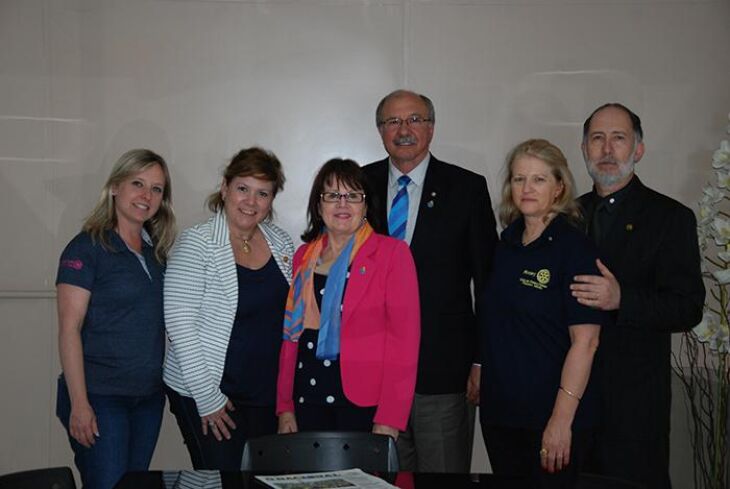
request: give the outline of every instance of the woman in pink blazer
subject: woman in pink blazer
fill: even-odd
[[[317,430],[373,431],[397,438],[399,430],[405,429],[414,394],[420,334],[420,318],[416,270],[409,248],[403,241],[376,234],[368,221],[376,216],[364,173],[354,160],[333,159],[324,164],[315,178],[308,205],[308,228],[302,236],[304,243],[294,255],[294,276],[288,297],[279,365],[277,392],[277,411],[280,433]]]

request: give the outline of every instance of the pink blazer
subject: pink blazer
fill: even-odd
[[[352,263],[343,301],[340,349],[341,378],[345,395],[353,403],[359,406],[377,406],[373,422],[404,430],[407,423],[415,388],[420,336],[420,310],[416,270],[410,250],[405,242],[379,234],[373,234],[362,246]],[[277,413],[294,412],[293,387],[298,348],[298,343],[285,340],[281,346],[277,387]],[[294,254],[294,274],[299,269],[304,252],[309,244],[304,244]]]

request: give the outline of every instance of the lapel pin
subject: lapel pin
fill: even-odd
[[[426,206],[429,208],[433,208],[435,204],[434,200],[437,195],[437,192],[433,191],[432,191],[430,195],[431,198],[428,202],[427,200]]]
[[[625,227],[626,231],[633,231],[633,224],[630,223],[625,225],[627,226]]]
[[[365,275],[366,271],[366,267],[364,266],[363,265],[360,269],[360,273],[361,275]]]

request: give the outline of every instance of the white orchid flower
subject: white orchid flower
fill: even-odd
[[[717,256],[723,261],[726,262],[730,262],[730,252],[728,252],[727,250],[725,251],[718,252]]]
[[[719,188],[730,188],[730,171],[726,170],[716,170],[717,180],[717,184]]]
[[[722,353],[730,352],[730,333],[726,324],[720,322],[718,316],[713,313],[705,312],[702,321],[692,330],[699,341],[704,343],[708,343],[708,347],[712,350]]]
[[[721,353],[725,353],[730,352],[730,336],[728,333],[727,328],[720,323],[714,331],[712,335],[708,336],[704,342],[708,343],[708,347],[712,350]]]
[[[712,272],[713,276],[718,283],[718,284],[722,285],[730,283],[730,269],[723,269]]]
[[[716,175],[716,183],[704,185],[698,204],[697,223],[697,238],[702,254],[708,256],[700,262],[703,276],[714,280],[713,286],[718,293],[707,297],[711,304],[707,304],[701,321],[692,331],[696,340],[705,344],[708,350],[718,355],[730,355],[730,301],[722,291],[730,282],[730,218],[727,214],[730,210],[726,200],[730,200],[730,140],[726,138],[712,154],[712,165]],[[730,124],[726,128],[730,135]],[[712,247],[713,242],[719,249]],[[727,118],[730,122],[730,113]],[[709,256],[708,251],[714,258]]]
[[[717,213],[717,210],[711,205],[705,204],[707,203],[700,202],[698,216],[699,226],[703,227],[712,222],[712,221]]]
[[[718,169],[726,168],[730,163],[730,142],[727,140],[723,140],[720,145],[720,148],[716,150],[713,154],[713,162],[712,164],[713,168]]]
[[[701,342],[708,342],[719,328],[719,323],[717,315],[706,311],[703,315],[701,322],[694,327],[692,331]]]
[[[718,246],[723,246],[727,245],[730,240],[730,222],[722,217],[716,216],[713,221],[711,226],[712,230],[712,234],[714,238],[715,242]]]
[[[725,194],[722,190],[714,187],[710,185],[706,185],[703,189],[703,199],[707,199],[708,203],[712,204],[721,202],[723,199]]]

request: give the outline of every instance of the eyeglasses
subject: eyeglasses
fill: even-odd
[[[321,200],[327,203],[338,203],[343,197],[347,203],[360,203],[364,202],[365,198],[365,194],[360,192],[349,192],[345,193],[333,192],[325,192],[320,194]]]
[[[404,119],[398,117],[394,117],[380,121],[379,125],[387,130],[394,130],[399,128],[405,123],[408,127],[421,128],[424,124],[432,122],[432,118],[425,118],[418,115],[412,115]]]

